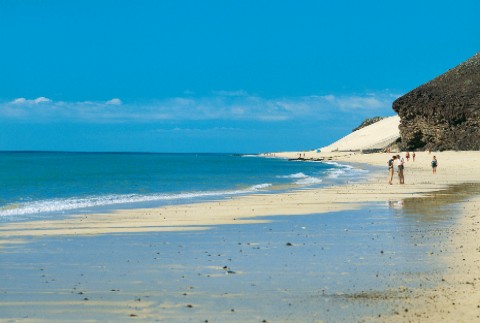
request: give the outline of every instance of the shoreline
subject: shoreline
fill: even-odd
[[[211,202],[170,206],[158,208],[117,211],[113,213],[70,216],[60,220],[31,221],[16,223],[5,223],[0,226],[0,252],[8,250],[19,244],[30,243],[35,239],[64,236],[97,236],[107,234],[120,234],[206,230],[218,225],[268,223],[271,216],[319,214],[360,209],[369,203],[382,202],[392,202],[404,207],[404,201],[434,195],[433,202],[459,203],[463,212],[448,239],[449,245],[438,246],[439,250],[450,250],[442,254],[441,261],[445,262],[445,272],[435,288],[410,290],[408,295],[402,294],[392,301],[398,309],[390,316],[364,318],[368,321],[435,321],[441,320],[466,322],[478,319],[480,312],[480,294],[475,285],[480,283],[480,252],[478,241],[480,229],[480,220],[477,214],[480,203],[480,191],[476,185],[480,182],[480,152],[459,152],[425,153],[417,153],[416,162],[408,162],[405,171],[406,185],[399,185],[395,177],[393,186],[387,185],[387,170],[386,163],[391,154],[382,153],[361,155],[349,153],[332,155],[332,162],[385,166],[385,172],[373,173],[367,181],[336,186],[277,194],[252,195]],[[460,187],[460,194],[468,182],[475,188],[464,197],[454,190],[447,192],[449,187]],[[431,174],[429,159],[435,154],[440,163],[436,175]],[[312,156],[319,153],[311,152]]]
[[[463,159],[470,158],[471,152],[448,152],[439,154],[440,165],[438,174],[430,176],[428,166],[424,166],[427,153],[418,153],[417,162],[408,162],[405,171],[406,185],[398,185],[394,177],[394,185],[387,185],[387,172],[372,172],[366,181],[350,183],[341,185],[299,190],[284,193],[244,195],[215,201],[173,205],[153,208],[127,209],[106,213],[68,215],[60,219],[5,223],[0,228],[0,246],[11,238],[18,239],[22,237],[58,235],[84,235],[118,233],[199,230],[206,229],[215,225],[263,223],[267,220],[255,219],[259,217],[314,214],[359,209],[362,204],[370,202],[383,202],[421,196],[444,189],[449,185],[466,183],[472,180],[470,172],[462,172],[457,166],[453,172],[445,173],[441,167],[451,167],[452,162],[444,162],[442,155],[448,154],[452,156],[458,153]],[[382,153],[370,154],[330,154],[329,162],[335,162],[355,164],[365,164],[386,167],[386,163],[390,155]],[[480,152],[475,157],[478,162],[473,162],[480,174]],[[284,159],[299,153],[279,153]],[[324,156],[324,154],[311,152],[311,154]]]

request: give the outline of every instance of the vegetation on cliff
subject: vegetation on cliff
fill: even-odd
[[[376,116],[378,117],[368,118],[362,122],[359,126],[352,130],[352,132],[354,132],[372,124],[373,124],[385,118],[386,117],[384,117]]]

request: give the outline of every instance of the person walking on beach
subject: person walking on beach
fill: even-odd
[[[388,162],[389,171],[388,184],[391,185],[392,185],[392,181],[394,173],[394,163],[396,159],[396,156],[393,156]]]
[[[433,174],[436,174],[436,170],[438,165],[438,162],[435,155],[434,157],[433,155],[433,159],[431,163],[432,169]]]
[[[397,170],[399,179],[399,184],[404,184],[404,159],[400,157],[400,155],[395,156],[397,157],[396,162],[397,166]]]
[[[410,154],[407,150],[406,154],[406,158],[407,162],[408,162],[410,158]]]
[[[413,163],[415,160],[416,154],[414,153],[416,152],[413,152],[412,157]]]

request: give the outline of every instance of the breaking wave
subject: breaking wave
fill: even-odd
[[[208,198],[219,198],[229,196],[253,193],[267,189],[272,184],[266,183],[252,186],[242,190],[220,191],[189,192],[173,194],[151,194],[147,195],[131,194],[116,194],[99,196],[83,197],[76,197],[60,199],[51,199],[12,204],[4,206],[0,208],[0,216],[8,216],[34,214],[57,212],[63,212],[88,208],[106,207],[114,205],[127,205],[137,203],[151,202],[196,200]]]

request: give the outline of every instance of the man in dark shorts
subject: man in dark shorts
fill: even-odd
[[[433,174],[436,174],[436,170],[438,165],[438,162],[435,155],[434,157],[433,155],[433,159],[431,163],[432,169]]]

